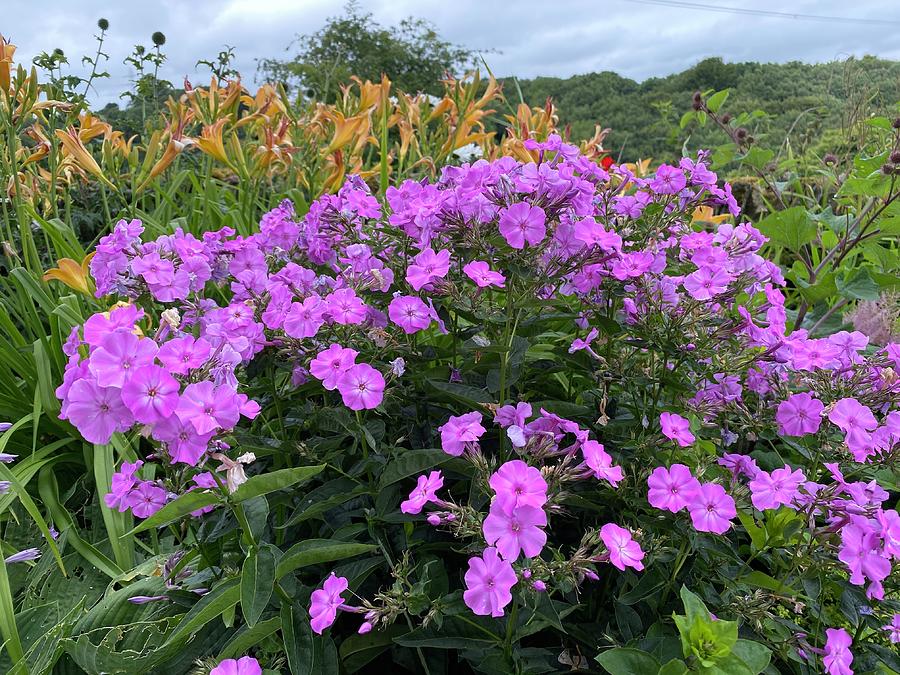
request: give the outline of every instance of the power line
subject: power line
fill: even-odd
[[[775,11],[749,8],[717,6],[683,0],[624,0],[632,3],[717,12],[757,16],[836,23],[851,23],[871,25],[900,25],[900,20],[855,18]]]

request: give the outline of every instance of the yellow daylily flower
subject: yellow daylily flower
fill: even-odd
[[[58,267],[48,270],[42,277],[43,281],[55,280],[59,281],[72,289],[87,295],[91,296],[93,290],[90,276],[89,265],[94,253],[92,252],[86,256],[80,264],[75,260],[68,258],[63,258],[58,261]]]
[[[712,207],[708,206],[700,206],[695,208],[692,214],[692,223],[696,222],[705,223],[718,224],[729,219],[731,215],[727,213],[720,215],[714,215],[714,211]]]
[[[71,157],[75,164],[83,170],[95,176],[111,188],[116,189],[115,187],[103,173],[101,168],[92,155],[87,149],[75,128],[71,126],[64,130],[56,130],[56,135],[62,143],[64,155]]]

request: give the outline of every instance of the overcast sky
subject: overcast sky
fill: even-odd
[[[495,74],[528,77],[539,75],[565,76],[608,69],[638,80],[679,71],[706,57],[718,55],[729,61],[820,62],[867,54],[900,60],[900,0],[695,0],[701,4],[830,16],[883,22],[879,24],[819,21],[747,15],[647,4],[626,0],[360,0],[360,7],[373,13],[376,21],[388,26],[412,14],[432,21],[444,38],[474,49],[496,50],[485,57]],[[197,83],[209,75],[194,65],[199,58],[212,58],[225,44],[235,47],[237,65],[249,85],[255,76],[257,58],[282,56],[295,35],[318,30],[327,17],[341,12],[342,0],[0,0],[3,35],[19,47],[16,61],[28,63],[41,51],[63,48],[74,72],[81,72],[81,54],[93,53],[97,18],[106,17],[111,25],[105,50],[111,57],[105,66],[112,78],[98,82],[98,92],[91,97],[96,104],[114,100],[129,86],[130,69],[121,62],[136,43],[150,45],[150,34],[157,29],[165,33],[167,61],[161,75],[179,86],[185,75]]]

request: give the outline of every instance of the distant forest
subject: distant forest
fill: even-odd
[[[679,129],[680,116],[690,109],[694,91],[731,89],[725,109],[736,114],[760,110],[768,114],[751,131],[771,148],[788,141],[796,154],[821,154],[838,150],[830,145],[839,142],[839,130],[877,112],[897,112],[900,99],[900,62],[868,57],[815,65],[796,62],[782,64],[726,63],[720,58],[709,58],[682,72],[638,82],[608,71],[563,78],[541,77],[529,80],[504,79],[504,91],[510,103],[518,103],[520,94],[529,105],[543,105],[549,96],[555,102],[562,125],[569,125],[572,139],[590,138],[597,123],[612,129],[604,145],[615,157],[624,160],[652,157],[663,160],[680,154],[686,140],[689,150],[721,144],[723,136],[710,126]]]

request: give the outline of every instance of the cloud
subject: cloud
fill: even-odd
[[[638,80],[678,72],[708,56],[721,56],[729,61],[785,62],[794,60],[819,62],[869,54],[892,59],[900,58],[895,26],[830,23],[732,14],[644,4],[627,0],[521,0],[515,4],[505,0],[370,0],[359,4],[385,26],[414,14],[433,23],[445,39],[483,51],[495,75],[527,77],[542,75],[565,76],[607,69]],[[4,0],[4,32],[19,48],[18,59],[27,65],[36,54],[59,47],[67,53],[73,72],[82,73],[81,54],[93,53],[97,19],[103,15],[112,24],[104,50],[111,56],[105,67],[112,77],[99,81],[91,100],[96,103],[118,100],[119,94],[129,88],[133,73],[122,62],[137,42],[149,46],[151,32],[161,30],[167,38],[162,76],[179,85],[185,75],[195,82],[209,77],[196,60],[213,58],[226,44],[235,48],[237,66],[247,80],[255,79],[257,59],[281,56],[297,34],[309,33],[321,27],[328,16],[341,13],[341,3],[333,0],[148,0],[138,3],[109,0],[44,0],[35,13],[33,0]],[[873,0],[849,5],[841,0],[793,0],[791,12],[900,21],[896,0]],[[756,0],[754,8],[785,11],[780,0]]]

